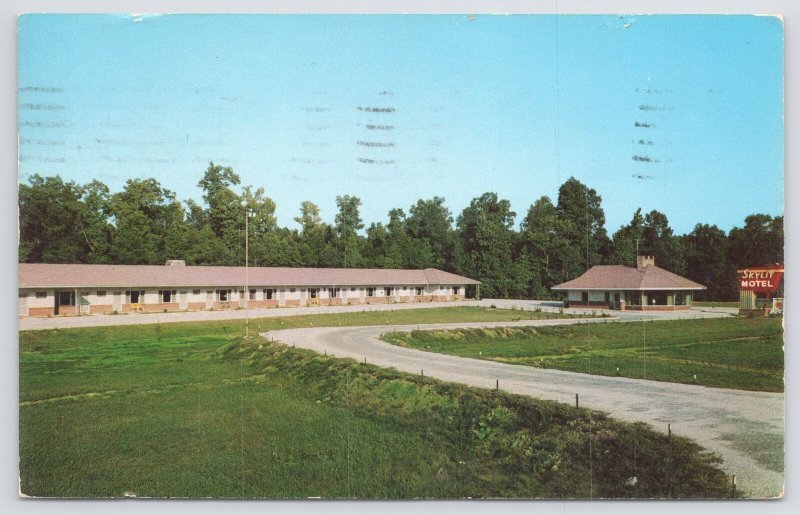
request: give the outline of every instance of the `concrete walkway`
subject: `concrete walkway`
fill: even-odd
[[[221,311],[198,311],[144,314],[94,315],[20,318],[19,331],[34,330],[126,325],[176,323],[181,322],[252,319],[270,317],[282,317],[321,314],[348,313],[367,311],[392,311],[408,309],[428,309],[459,306],[510,308],[529,310],[539,309],[543,311],[556,312],[561,311],[560,302],[527,300],[486,299],[445,302],[360,305],[257,309]],[[598,310],[567,309],[563,312],[575,314],[599,314],[605,312],[612,316],[619,316],[634,320],[672,318],[676,316],[685,318],[729,316],[722,308],[703,308],[703,311],[695,310],[673,313],[647,313]]]
[[[311,328],[274,331],[263,334],[266,338],[338,357],[344,357],[418,374],[423,370],[425,375],[448,381],[494,389],[497,380],[501,389],[514,393],[573,404],[578,393],[581,406],[602,410],[619,419],[650,423],[655,429],[666,432],[668,422],[675,434],[691,438],[706,448],[720,454],[724,460],[722,467],[727,473],[736,475],[740,489],[755,497],[774,497],[782,494],[784,482],[782,467],[784,428],[784,395],[779,393],[754,392],[622,378],[597,376],[478,360],[421,351],[391,345],[378,339],[385,332],[476,327],[512,327],[575,324],[577,320],[556,319],[497,323],[469,323],[337,328]],[[583,319],[580,324],[603,323],[605,319]],[[622,320],[635,321],[636,317],[626,317]]]

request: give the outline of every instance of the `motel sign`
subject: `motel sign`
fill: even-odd
[[[771,293],[777,290],[781,280],[784,270],[783,265],[773,265],[769,266],[754,267],[741,270],[737,270],[739,277],[739,289],[743,291],[752,291],[758,293]]]

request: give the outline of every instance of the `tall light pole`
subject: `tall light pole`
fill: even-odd
[[[244,308],[247,309],[248,307],[249,295],[249,213],[245,205],[245,281],[244,304]]]

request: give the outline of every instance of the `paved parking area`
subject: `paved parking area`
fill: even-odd
[[[221,311],[201,311],[143,314],[99,315],[66,316],[62,317],[23,318],[18,319],[20,331],[32,330],[121,325],[152,324],[199,321],[253,319],[258,318],[356,312],[365,311],[392,311],[406,309],[427,309],[457,306],[475,306],[530,310],[539,309],[546,311],[557,312],[561,310],[560,303],[547,301],[495,299],[485,299],[448,302],[440,302],[338,306],[256,309]],[[646,319],[688,318],[729,316],[731,311],[724,308],[704,308],[683,312],[647,313],[594,310],[568,309],[564,312],[576,314],[597,314],[606,313],[611,316],[637,320]]]

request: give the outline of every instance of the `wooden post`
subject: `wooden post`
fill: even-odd
[[[499,390],[499,380],[496,380],[496,390]]]
[[[579,396],[576,392],[575,397],[575,404],[576,408],[579,407]]]
[[[732,498],[736,498],[736,488],[737,486],[736,477],[734,474],[732,477]]]

